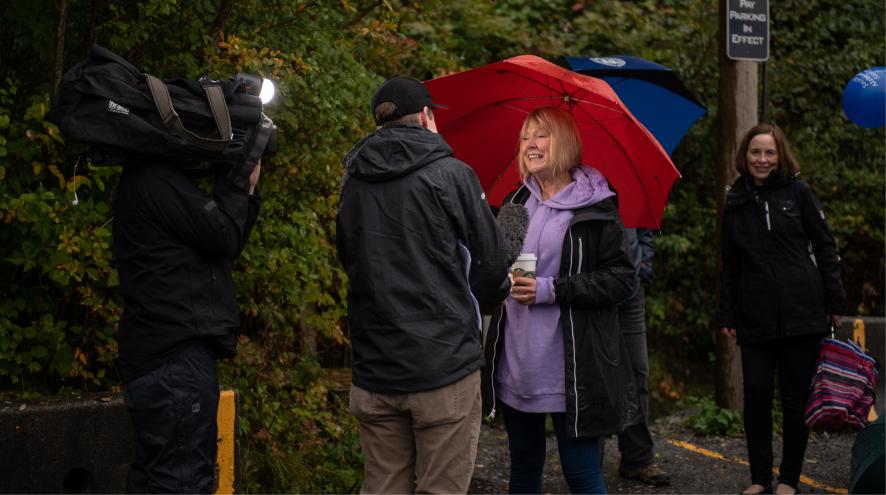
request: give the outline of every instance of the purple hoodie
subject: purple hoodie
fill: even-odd
[[[525,204],[530,220],[522,252],[535,253],[538,259],[536,269],[537,292],[535,304],[527,306],[517,303],[510,297],[505,301],[507,314],[503,352],[496,370],[495,387],[497,397],[511,407],[524,412],[565,412],[565,371],[564,348],[559,305],[555,303],[553,280],[558,277],[564,237],[573,216],[573,210],[588,206],[614,195],[601,173],[588,166],[578,166],[572,172],[573,181],[548,201],[542,201],[541,190],[535,178],[530,176],[524,182],[531,194]]]

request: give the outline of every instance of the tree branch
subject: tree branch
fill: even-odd
[[[58,18],[56,32],[56,41],[54,55],[52,78],[52,83],[53,93],[55,93],[61,81],[64,62],[64,45],[69,4],[67,0],[56,0],[55,2]]]
[[[222,0],[219,6],[214,20],[209,33],[210,39],[214,42],[219,41],[219,37],[232,11],[234,0]]]

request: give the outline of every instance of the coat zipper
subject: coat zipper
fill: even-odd
[[[573,377],[574,413],[574,432],[576,439],[578,436],[578,425],[579,415],[578,400],[577,377],[577,367],[575,339],[573,313],[571,305],[568,311],[569,312],[570,330],[572,341]],[[578,255],[578,269],[575,273],[580,273],[582,265],[583,245],[582,237],[578,237],[579,250]],[[573,275],[572,266],[572,261],[573,257],[571,254],[570,259],[570,264],[569,275]],[[570,249],[573,245],[572,233],[570,228]]]
[[[769,210],[769,205],[768,200],[764,202],[765,218],[767,227],[767,231],[771,231],[770,215]]]
[[[504,315],[504,309],[502,309],[498,320],[495,325],[496,333],[493,345],[493,352],[490,367],[491,377],[490,381],[492,400],[492,408],[488,416],[490,419],[494,419],[496,414],[496,403],[495,384],[494,386],[495,378],[495,367],[498,343],[502,329],[501,328],[501,322]]]

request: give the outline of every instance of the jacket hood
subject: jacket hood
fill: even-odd
[[[397,124],[377,130],[360,141],[346,154],[343,162],[347,175],[370,182],[380,182],[403,176],[442,158],[453,156],[453,151],[440,135],[432,132],[416,124]]]
[[[610,189],[604,176],[598,170],[586,165],[580,165],[571,170],[573,181],[551,198],[546,201],[542,201],[540,186],[534,177],[530,176],[525,181],[527,188],[536,200],[554,209],[563,210],[574,210],[595,204],[605,199],[615,195]]]

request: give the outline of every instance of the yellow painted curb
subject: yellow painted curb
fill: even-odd
[[[865,325],[863,319],[855,319],[853,323],[853,340],[863,351],[867,352],[865,335],[866,337],[865,329]]]
[[[865,324],[862,319],[859,318],[854,320],[853,325],[853,340],[863,351],[867,352],[866,343],[866,337]],[[868,412],[868,422],[872,422],[878,419],[878,415],[873,404]]]
[[[219,403],[217,415],[218,439],[218,444],[216,464],[218,487],[214,493],[218,495],[229,495],[234,493],[235,479],[235,434],[236,396],[234,391],[230,390],[220,391]]]
[[[727,462],[732,462],[746,466],[750,464],[745,460],[740,458],[728,458],[717,452],[702,448],[694,445],[688,442],[668,439],[668,443],[683,448],[692,452],[712,458]],[[848,494],[848,489],[833,487],[816,481],[801,474],[800,482],[806,485],[817,489],[821,489],[832,493],[843,494]],[[778,474],[778,468],[773,468],[773,473]]]

